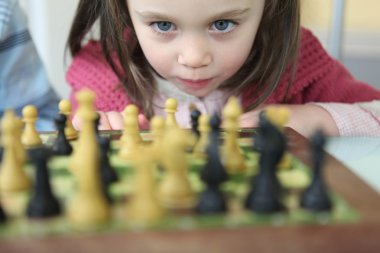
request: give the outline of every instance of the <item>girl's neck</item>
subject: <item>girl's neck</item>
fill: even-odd
[[[200,110],[202,114],[207,114],[211,115],[216,112],[216,113],[220,113],[231,94],[231,92],[224,90],[215,90],[206,96],[201,98],[188,94],[181,90],[173,84],[166,80],[153,73],[155,84],[156,82],[156,93],[154,97],[154,104],[153,106],[155,115],[159,115],[165,117],[166,115],[164,106],[165,102],[168,98],[174,98],[178,100],[178,109],[176,115],[178,124],[183,127],[190,128],[190,114],[189,107],[192,103]]]

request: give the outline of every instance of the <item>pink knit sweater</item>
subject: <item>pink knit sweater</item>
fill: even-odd
[[[298,60],[298,66],[293,84],[288,95],[287,103],[292,104],[303,104],[309,102],[337,102],[350,103],[364,101],[370,101],[376,99],[380,99],[380,92],[368,85],[354,79],[344,67],[337,61],[331,58],[323,48],[315,36],[308,30],[302,29],[301,37],[300,52]],[[100,111],[122,111],[126,105],[131,102],[117,77],[108,64],[102,52],[100,43],[96,41],[91,41],[85,45],[75,57],[67,73],[67,81],[72,86],[71,97],[75,109],[76,103],[72,95],[82,88],[86,87],[91,89],[97,94],[96,103],[96,108]],[[278,86],[266,102],[268,103],[283,103],[290,76],[290,70],[283,75]],[[242,102],[244,107],[247,107],[255,98],[252,85],[242,95]]]

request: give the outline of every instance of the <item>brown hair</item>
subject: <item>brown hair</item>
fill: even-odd
[[[155,88],[150,66],[145,58],[137,40],[128,11],[126,0],[80,0],[76,14],[72,25],[67,44],[73,57],[81,49],[83,40],[98,19],[100,26],[100,40],[105,57],[125,88],[130,99],[143,110],[149,119],[153,113],[152,102]],[[264,13],[251,51],[245,63],[239,71],[221,86],[230,89],[237,95],[241,93],[247,86],[255,84],[255,93],[260,95],[254,103],[249,106],[246,110],[252,109],[265,101],[277,86],[282,75],[287,67],[291,67],[295,70],[295,63],[299,41],[300,0],[265,0]],[[114,61],[110,54],[117,54],[118,63]],[[126,28],[129,28],[130,35],[125,36]]]

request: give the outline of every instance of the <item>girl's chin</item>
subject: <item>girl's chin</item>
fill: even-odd
[[[207,89],[201,89],[195,90],[189,87],[180,87],[178,88],[187,94],[200,98],[204,97],[210,94],[213,90]]]

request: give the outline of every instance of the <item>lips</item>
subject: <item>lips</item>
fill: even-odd
[[[178,81],[184,85],[189,87],[197,89],[202,88],[208,85],[212,80],[212,78],[206,79],[196,79],[198,80],[186,79],[178,78]]]

